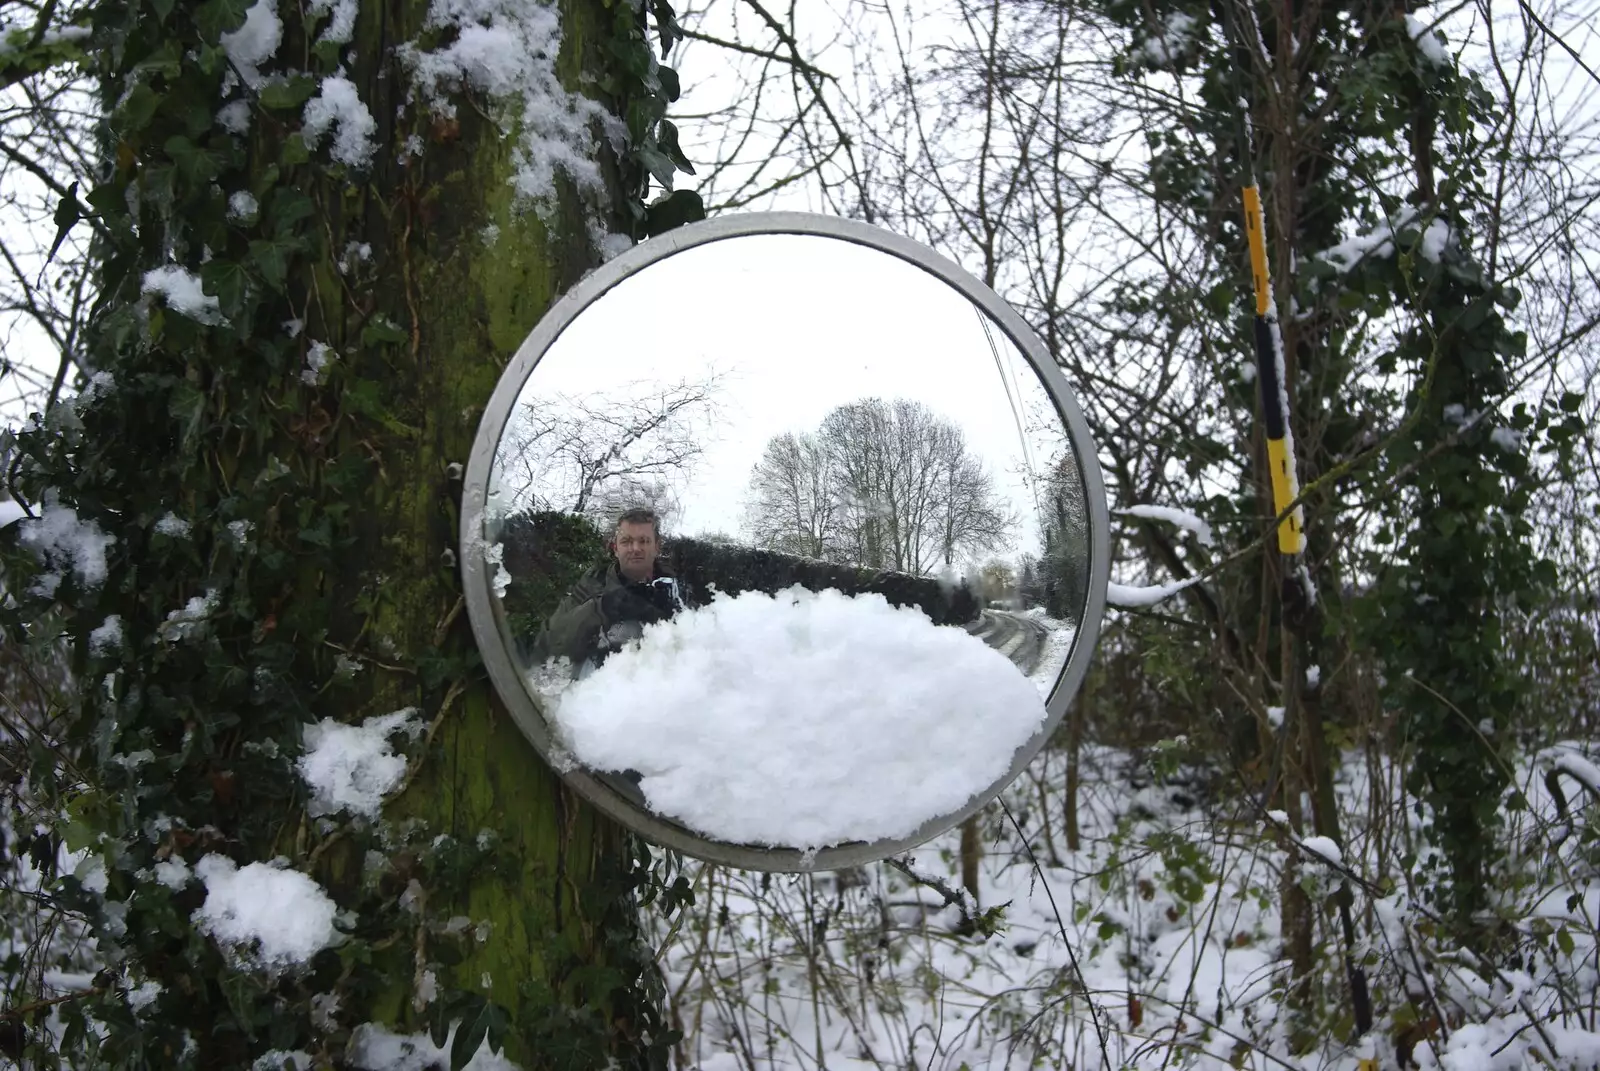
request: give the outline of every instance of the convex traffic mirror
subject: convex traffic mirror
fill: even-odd
[[[591,274],[549,312],[514,356],[485,413],[465,477],[462,570],[471,622],[495,686],[527,738],[578,793],[651,841],[706,860],[762,870],[830,869],[895,855],[950,828],[994,798],[1048,741],[1088,666],[1104,603],[1108,562],[1106,505],[1092,441],[1068,386],[1020,317],[989,289],[928,248],[874,227],[831,217],[784,213],[739,215],[692,225],[644,242]]]

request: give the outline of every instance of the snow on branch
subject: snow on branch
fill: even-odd
[[[1118,515],[1165,521],[1183,529],[1193,532],[1202,546],[1210,547],[1214,545],[1212,528],[1208,523],[1194,513],[1180,508],[1146,504],[1139,504],[1115,511]]]
[[[394,1033],[382,1024],[369,1022],[357,1027],[351,1038],[348,1054],[352,1066],[362,1071],[426,1071],[433,1068],[450,1066],[450,1057],[459,1023],[452,1024],[443,1046],[436,1046],[427,1033],[404,1035]],[[519,1067],[499,1052],[493,1051],[486,1036],[478,1049],[464,1066],[463,1071],[520,1071]]]
[[[1396,250],[1395,241],[1406,229],[1418,227],[1418,210],[1411,205],[1399,211],[1393,218],[1381,221],[1365,233],[1354,235],[1318,254],[1317,258],[1331,265],[1341,274],[1349,272],[1366,259],[1391,257]],[[1435,263],[1440,261],[1452,232],[1444,219],[1435,217],[1421,229],[1418,251],[1423,258]]]
[[[1133,586],[1114,583],[1108,584],[1107,599],[1109,604],[1124,608],[1140,608],[1153,606],[1197,583],[1199,576],[1165,584],[1146,586]]]
[[[1449,67],[1452,63],[1442,35],[1410,13],[1404,16],[1408,34],[1416,44],[1421,55],[1432,63],[1440,66]]]
[[[1332,839],[1326,836],[1316,835],[1304,839],[1299,843],[1302,848],[1313,855],[1334,866],[1343,866],[1343,861],[1342,853],[1337,843]]]
[[[1553,764],[1553,769],[1568,774],[1577,780],[1597,798],[1600,798],[1600,768],[1584,757],[1575,753],[1567,752],[1557,758]]]

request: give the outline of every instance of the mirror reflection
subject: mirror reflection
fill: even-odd
[[[561,747],[659,816],[722,842],[808,849],[911,835],[993,787],[1042,724],[1081,620],[1090,572],[1083,481],[1060,414],[1028,360],[989,317],[941,279],[880,250],[820,236],[759,234],[710,242],[650,264],[587,307],[542,356],[524,385],[495,455],[486,525],[504,638]]]

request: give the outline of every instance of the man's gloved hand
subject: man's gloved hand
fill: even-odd
[[[608,591],[600,598],[601,614],[609,625],[628,620],[646,624],[662,620],[670,615],[657,605],[648,589],[648,585],[628,585]]]
[[[676,581],[671,578],[659,578],[649,583],[638,586],[644,590],[645,597],[661,612],[663,617],[671,617],[677,612],[678,604],[675,598]]]

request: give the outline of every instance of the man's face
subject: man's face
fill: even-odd
[[[623,522],[616,530],[614,551],[621,572],[628,580],[637,582],[651,579],[659,549],[658,541],[653,525],[647,522],[643,523]]]

